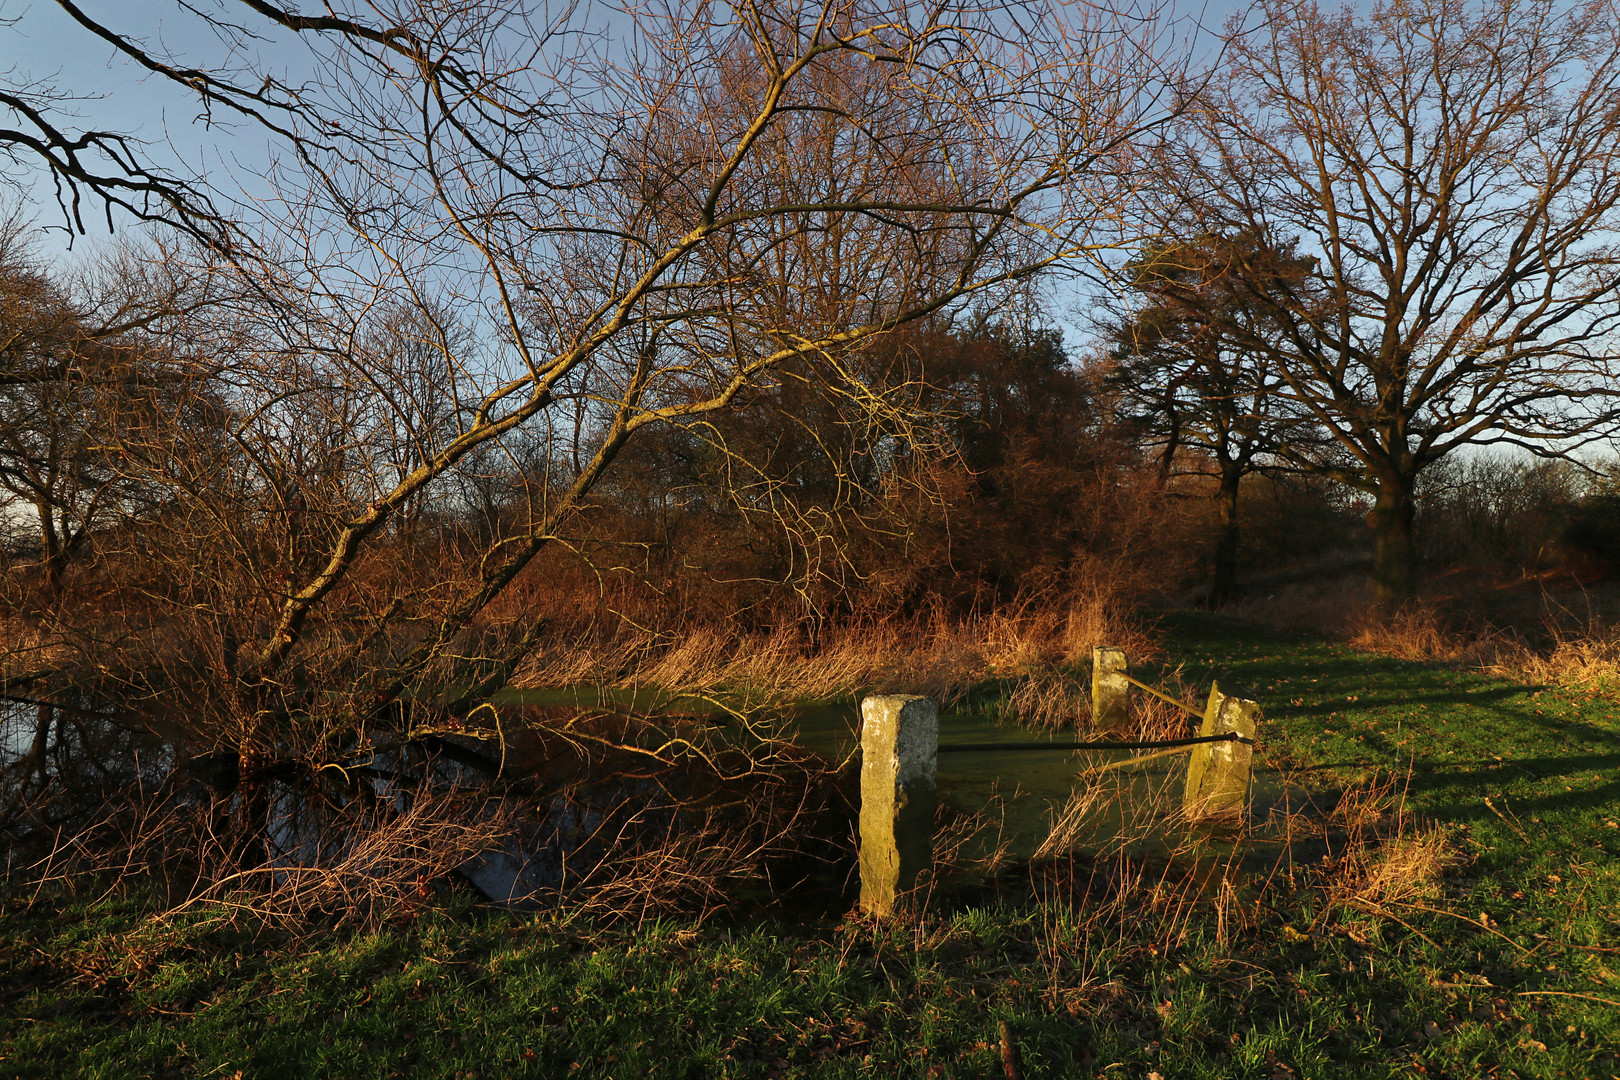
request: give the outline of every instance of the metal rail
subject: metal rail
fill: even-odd
[[[1123,671],[1114,671],[1109,674],[1117,675],[1133,685],[1146,691],[1200,719],[1204,718],[1204,710],[1189,705],[1165,693],[1154,687],[1131,676]]]
[[[1253,741],[1234,732],[1171,740],[1143,741],[1004,742],[957,744],[941,744],[936,748],[939,753],[982,751],[994,752],[1003,751],[1055,750],[1075,751],[1080,750],[1121,750],[1187,747],[1207,743],[1234,742],[1252,745]]]

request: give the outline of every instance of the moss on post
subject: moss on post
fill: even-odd
[[[1253,746],[1261,713],[1257,703],[1221,693],[1218,683],[1213,686],[1199,735],[1236,734],[1249,742],[1232,741],[1203,744],[1194,747],[1190,760],[1183,802],[1183,812],[1192,821],[1238,821],[1246,814],[1252,767]]]
[[[1099,646],[1093,648],[1092,693],[1093,727],[1098,730],[1120,729],[1126,726],[1130,683],[1123,677],[1128,668],[1127,659],[1123,650],[1115,647]]]

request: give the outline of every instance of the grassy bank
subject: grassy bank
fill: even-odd
[[[1186,617],[1164,628],[1170,659],[1250,691],[1265,706],[1269,766],[1288,768],[1322,805],[1394,778],[1411,814],[1399,835],[1314,862],[1280,861],[1267,883],[1229,895],[1178,883],[1174,866],[1066,864],[1061,873],[1007,873],[993,888],[937,900],[925,917],[880,927],[841,918],[849,897],[779,918],[606,927],[553,915],[516,916],[452,904],[370,932],[276,928],[210,915],[154,924],[133,898],[94,905],[7,900],[0,922],[0,1076],[480,1076],[717,1077],[814,1076],[1021,1077],[1611,1077],[1620,1066],[1620,714],[1613,703],[1315,643],[1267,638],[1212,619]],[[1400,872],[1401,837],[1445,837],[1444,875],[1428,886],[1370,888],[1378,873]]]

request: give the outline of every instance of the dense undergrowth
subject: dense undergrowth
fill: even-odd
[[[0,965],[0,1076],[901,1076],[1374,1077],[1606,1077],[1620,1073],[1620,718],[1607,700],[1324,644],[1266,637],[1212,617],[1183,617],[1164,626],[1169,658],[1253,692],[1266,708],[1267,767],[1287,769],[1344,837],[1360,829],[1365,843],[1284,853],[1266,879],[1213,890],[1141,861],[1009,869],[977,889],[935,895],[923,915],[878,926],[851,917],[848,883],[792,906],[710,919],[607,924],[576,915],[502,913],[454,897],[366,930],[249,921],[220,906],[157,921],[137,893],[95,902],[87,895],[6,896]]]

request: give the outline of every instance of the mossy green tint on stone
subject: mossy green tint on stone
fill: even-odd
[[[868,914],[890,915],[902,895],[915,886],[919,875],[931,866],[933,821],[936,793],[939,711],[936,703],[925,697],[909,695],[878,695],[862,700],[862,750],[860,831],[861,909]]]
[[[1123,650],[1115,647],[1097,646],[1093,650],[1092,701],[1093,727],[1099,730],[1122,729],[1126,724],[1130,683],[1123,677],[1128,668],[1126,655]]]
[[[1235,733],[1249,742],[1231,741],[1196,745],[1190,757],[1183,806],[1186,817],[1193,821],[1239,821],[1246,812],[1252,768],[1253,746],[1261,711],[1255,702],[1223,694],[1216,683],[1212,689],[1199,734],[1205,736]]]

